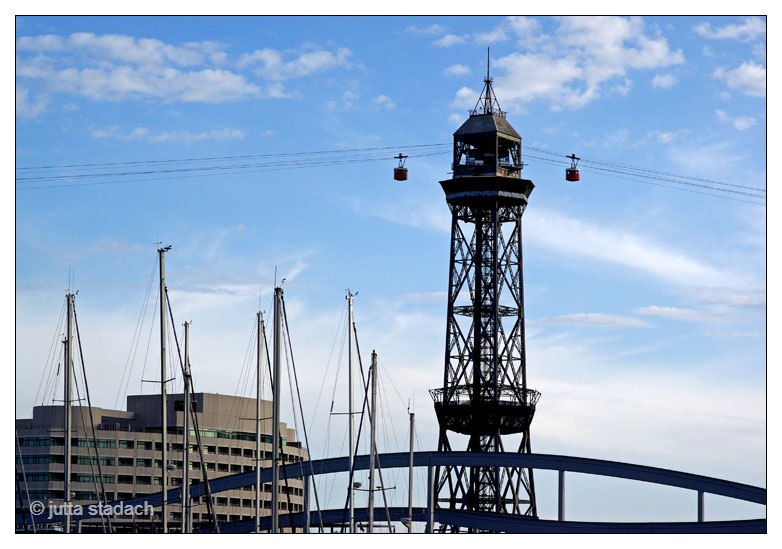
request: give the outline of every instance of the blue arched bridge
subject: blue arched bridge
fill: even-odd
[[[427,507],[413,507],[412,521],[424,523],[426,531],[431,531],[436,523],[454,525],[465,528],[512,533],[766,533],[766,518],[744,520],[710,521],[704,520],[704,494],[711,494],[766,506],[766,489],[749,485],[705,476],[653,467],[579,457],[541,454],[451,452],[425,451],[414,453],[414,467],[427,469]],[[437,507],[433,502],[436,486],[435,468],[455,464],[480,467],[517,467],[556,471],[559,475],[558,520],[546,520],[525,516],[449,510]],[[697,522],[592,522],[568,521],[565,517],[565,475],[569,472],[624,479],[692,490],[696,496],[693,501],[697,508]],[[281,478],[305,478],[305,510],[310,508],[310,477],[348,472],[348,457],[340,457],[288,464],[281,468]],[[280,528],[295,528],[305,532],[317,531],[320,526],[336,527],[346,521],[345,509],[339,508],[279,515]],[[256,471],[251,471],[210,480],[209,484],[212,494],[256,484]],[[384,469],[407,468],[410,463],[410,453],[381,453],[376,458]],[[375,508],[375,521],[402,521],[409,517],[408,507]],[[252,532],[255,527],[254,520],[219,524],[221,533]],[[125,505],[161,505],[162,492],[121,502]],[[355,457],[354,471],[369,470],[369,455]],[[167,504],[181,503],[182,489],[168,490]],[[191,486],[191,497],[196,498],[204,495],[205,488],[202,483]],[[356,521],[366,521],[368,517],[366,508],[355,508]],[[261,470],[261,483],[269,483],[272,479],[271,467]],[[271,517],[263,517],[260,524],[263,529],[271,529]],[[50,520],[36,516],[36,524],[57,521],[57,516]]]

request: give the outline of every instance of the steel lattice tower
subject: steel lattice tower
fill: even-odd
[[[534,185],[530,180],[521,178],[521,137],[508,122],[498,103],[487,71],[483,92],[468,120],[454,133],[453,178],[440,182],[452,214],[447,326],[443,388],[431,391],[440,428],[439,451],[452,451],[452,440],[467,437],[467,451],[478,452],[514,451],[504,445],[519,442],[518,452],[531,452],[530,427],[539,393],[527,388],[522,260],[522,216]],[[474,467],[465,465],[440,467],[436,473],[436,505],[443,509],[537,516],[532,470],[515,467]],[[440,531],[458,531],[457,527],[440,523]]]

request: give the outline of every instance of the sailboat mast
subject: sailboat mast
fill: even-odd
[[[409,466],[408,485],[408,533],[412,533],[412,524],[413,486],[414,448],[414,436],[415,416],[415,412],[409,412],[410,420]]]
[[[71,519],[68,511],[71,501],[71,462],[72,446],[71,442],[72,422],[72,377],[73,329],[73,310],[74,294],[69,292],[66,296],[67,304],[67,319],[66,338],[64,342],[64,459],[64,502],[66,510],[65,515],[65,533],[71,533]]]
[[[281,311],[282,289],[278,286],[275,290],[274,313],[274,358],[273,389],[273,417],[272,484],[272,533],[278,533],[279,525],[279,469],[280,435],[279,427],[280,421],[280,407],[281,385],[280,373],[281,367]]]
[[[348,480],[349,488],[349,533],[355,533],[354,498],[353,468],[354,466],[354,428],[353,413],[354,405],[353,398],[354,396],[353,383],[353,294],[349,290],[347,295],[348,305],[348,389],[349,393],[348,400],[349,438],[349,475]]]
[[[376,412],[377,408],[376,404],[377,394],[377,356],[374,349],[372,353],[371,370],[371,397],[370,428],[371,432],[370,437],[370,462],[368,495],[369,493],[368,528],[368,533],[373,533],[374,523],[374,493],[375,483],[374,479],[375,473],[376,445],[375,447],[376,433]]]
[[[262,387],[264,325],[262,313],[260,310],[257,314],[257,330],[258,334],[257,343],[257,361],[256,384],[256,425],[255,434],[256,442],[255,446],[256,468],[255,507],[255,533],[260,533],[260,519],[261,497],[262,486],[261,485],[261,461],[262,457],[261,442]]]
[[[158,249],[159,257],[160,293],[160,339],[161,361],[161,418],[162,426],[161,430],[162,450],[161,462],[162,492],[161,515],[162,529],[163,533],[168,533],[167,500],[167,419],[166,370],[166,339],[167,335],[166,312],[165,269],[165,252],[170,250],[171,246]]]
[[[191,520],[190,483],[189,474],[189,434],[190,428],[189,424],[191,407],[191,399],[189,345],[189,334],[190,322],[184,322],[184,360],[185,364],[184,381],[184,403],[183,426],[183,449],[182,482],[183,489],[182,502],[182,533],[190,533],[191,527]]]

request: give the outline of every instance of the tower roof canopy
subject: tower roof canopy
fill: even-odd
[[[520,140],[521,137],[506,119],[502,116],[496,113],[491,113],[487,114],[473,114],[458,128],[454,134],[455,137],[461,140],[468,135],[491,134],[497,133]]]

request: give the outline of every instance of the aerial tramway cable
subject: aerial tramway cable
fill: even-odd
[[[209,176],[214,174],[231,175],[264,171],[295,169],[332,166],[389,160],[388,151],[406,150],[411,158],[450,154],[450,143],[436,143],[404,146],[360,148],[233,156],[119,162],[54,165],[21,167],[16,170],[23,175],[17,178],[17,191],[27,190],[66,187],[125,183]],[[655,184],[660,187],[684,190],[681,186],[694,186],[722,193],[745,194],[733,189],[742,189],[759,193],[746,195],[753,198],[765,199],[765,189],[741,184],[723,182],[712,179],[680,174],[591,158],[582,158],[582,165],[594,173],[627,177],[627,181],[648,183],[645,179],[668,182],[678,186]],[[567,155],[527,145],[524,149],[550,156],[548,158],[529,155],[524,156],[546,163],[562,165]],[[139,167],[134,170],[95,171],[101,168]],[[102,178],[126,178],[117,180],[97,181],[83,181]],[[707,193],[697,193],[729,199],[731,197]],[[66,173],[77,168],[84,173]],[[47,173],[53,170],[64,172],[56,175]],[[48,181],[51,185],[29,185]],[[194,163],[213,163],[209,165],[192,166]]]

